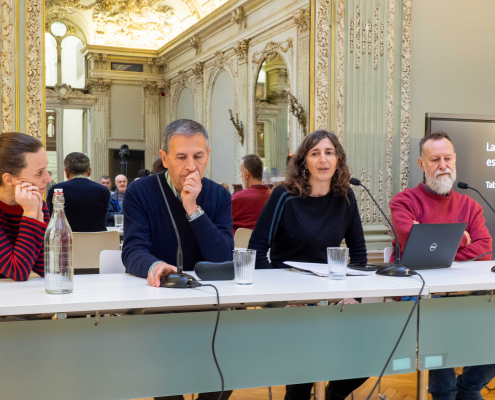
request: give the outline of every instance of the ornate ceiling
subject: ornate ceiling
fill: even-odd
[[[228,0],[84,0],[46,0],[45,6],[47,31],[53,21],[62,21],[78,30],[86,43],[91,44],[132,47],[144,49],[158,49],[173,38]]]

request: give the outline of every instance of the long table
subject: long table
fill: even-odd
[[[44,293],[44,279],[32,279],[22,283],[0,280],[0,315],[18,318],[29,315],[31,320],[0,323],[0,376],[1,398],[16,399],[126,399],[220,390],[220,381],[211,352],[211,342],[216,315],[216,298],[213,288],[181,289],[150,288],[145,280],[124,274],[107,275],[81,275],[74,278],[74,293],[67,295],[49,295]],[[253,286],[241,286],[232,281],[214,282],[219,290],[222,307],[229,307],[222,310],[216,343],[217,356],[225,377],[226,389],[234,389],[379,375],[413,305],[409,302],[393,302],[339,306],[283,307],[286,303],[316,303],[322,300],[361,297],[413,296],[418,294],[421,283],[419,279],[400,280],[376,276],[349,277],[344,281],[331,281],[326,278],[304,275],[287,270],[256,270]],[[416,367],[416,326],[411,323],[388,369],[387,374],[413,372]],[[56,314],[76,317],[62,319],[36,320],[36,315]],[[263,309],[241,309],[253,305],[264,305]]]

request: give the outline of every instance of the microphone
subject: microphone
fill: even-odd
[[[145,169],[139,171],[146,175],[143,176],[152,174],[156,176],[162,194],[171,220],[176,236],[178,245],[177,252],[177,274],[171,274],[166,277],[162,278],[161,287],[172,288],[189,288],[202,286],[192,276],[183,272],[183,254],[182,252],[180,236],[174,219],[162,185],[157,173]]]
[[[142,178],[150,175],[151,174],[150,170],[146,169],[140,169],[137,174],[138,179],[139,178]]]
[[[458,188],[463,189],[470,189],[476,191],[495,214],[495,210],[477,189],[471,187],[466,183],[462,182],[458,182]]]
[[[389,219],[373,196],[370,192],[367,187],[362,184],[361,181],[356,178],[350,178],[350,184],[363,187],[367,192],[392,229],[395,237],[395,261],[393,264],[387,263],[377,270],[376,274],[380,275],[397,276],[411,276],[417,274],[406,266],[405,266],[400,263],[400,249],[398,237],[395,229],[392,223]]]

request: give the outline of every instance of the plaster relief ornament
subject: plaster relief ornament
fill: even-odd
[[[97,44],[124,46],[132,46],[144,48],[158,48],[162,46],[173,37],[180,33],[183,29],[172,8],[166,5],[163,0],[98,0],[94,3],[86,6],[81,5],[79,0],[47,0],[46,5],[47,12],[54,7],[67,9],[73,12],[77,10],[77,14],[86,14],[87,10],[92,12],[87,16],[92,22]]]

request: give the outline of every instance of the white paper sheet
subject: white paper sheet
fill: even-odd
[[[283,263],[291,267],[294,271],[305,274],[312,274],[324,277],[328,277],[328,265],[320,263],[307,263],[299,262],[287,261]],[[354,270],[354,269],[347,268],[346,275],[349,276],[368,276],[372,274],[372,272]]]

